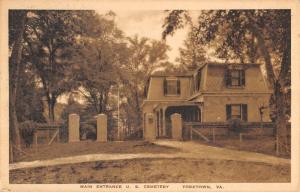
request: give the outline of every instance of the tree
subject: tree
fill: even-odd
[[[126,44],[122,42],[123,36],[121,31],[116,26],[113,20],[106,19],[105,17],[98,15],[94,15],[94,19],[89,22],[89,32],[82,36],[81,36],[78,50],[77,50],[73,60],[75,68],[74,70],[77,82],[80,87],[78,91],[87,99],[88,107],[92,108],[95,114],[106,113],[110,90],[112,86],[117,84],[118,80],[118,70],[121,64],[126,62],[126,59],[122,53],[126,50]],[[102,30],[98,30],[99,27]]]
[[[264,64],[269,84],[274,91],[277,136],[279,141],[279,148],[282,153],[287,149],[287,131],[286,104],[288,103],[286,99],[286,88],[290,83],[290,78],[286,78],[290,73],[290,34],[290,10],[219,10],[215,11],[202,11],[199,17],[197,27],[199,42],[204,43],[213,43],[217,56],[222,58],[239,59],[242,64],[246,61],[255,62],[261,62]],[[169,34],[173,34],[176,29],[183,27],[182,22],[184,17],[183,13],[187,15],[187,11],[177,10],[171,12],[165,20],[163,37]],[[181,22],[175,22],[171,20],[178,20]],[[280,66],[276,72],[276,66]]]
[[[16,108],[18,120],[18,122],[21,122],[29,120],[36,122],[40,122],[41,123],[46,121],[44,116],[43,115],[44,107],[42,99],[42,90],[36,86],[35,78],[33,74],[26,68],[20,72],[20,82],[19,84],[20,86],[18,90],[17,99],[16,103],[17,103]],[[21,63],[26,67],[27,67],[25,63]]]
[[[70,63],[69,61],[72,55],[72,49],[74,45],[76,36],[79,32],[75,25],[74,21],[79,17],[75,16],[77,12],[71,11],[30,11],[30,16],[26,28],[25,38],[28,55],[28,62],[31,62],[43,88],[44,94],[46,96],[48,107],[48,116],[51,121],[55,121],[54,108],[58,97],[72,88],[72,83],[69,83],[72,79],[70,68]]]
[[[122,73],[120,75],[124,85],[124,92],[128,105],[131,109],[127,109],[124,111],[128,111],[130,115],[129,118],[130,118],[129,122],[134,122],[132,126],[137,130],[141,129],[142,112],[141,111],[141,102],[144,95],[143,93],[149,77],[156,69],[169,67],[171,63],[167,62],[167,57],[166,53],[169,48],[165,43],[165,42],[153,40],[150,40],[146,38],[139,38],[137,35],[132,38],[128,38],[129,46],[128,59],[129,57],[128,63],[121,68]]]
[[[180,57],[176,59],[185,69],[189,66],[196,66],[207,61],[206,55],[205,57],[206,52],[203,45],[197,42],[197,32],[195,27],[191,25],[190,30],[185,41],[184,42],[184,46],[183,48],[179,48]]]
[[[10,125],[11,139],[13,143],[17,148],[21,148],[21,140],[20,133],[17,116],[16,105],[17,96],[19,84],[19,76],[21,69],[21,60],[23,45],[23,35],[26,19],[27,11],[20,10],[20,11],[13,10],[9,12],[9,32],[10,36],[9,40],[9,44],[11,48],[11,55],[9,59],[10,71],[9,70],[10,80],[10,88],[9,92],[10,102]]]

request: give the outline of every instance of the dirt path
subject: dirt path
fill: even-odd
[[[184,158],[207,159],[212,159],[240,161],[253,162],[262,162],[271,164],[275,165],[286,164],[290,164],[290,160],[262,154],[250,152],[232,150],[223,148],[209,146],[201,144],[194,142],[185,142],[165,140],[158,140],[153,143],[158,145],[171,147],[180,149],[183,152],[177,152],[169,154],[165,153],[146,153],[124,154],[92,154],[76,156],[69,157],[57,158],[49,160],[42,160],[26,162],[20,162],[9,165],[9,169],[12,170],[25,168],[29,168],[49,166],[67,164],[71,164],[85,162],[116,160],[134,159],[145,158]]]
[[[117,160],[126,160],[130,159],[147,158],[178,158],[183,157],[186,155],[182,153],[169,154],[163,153],[158,154],[148,153],[137,153],[135,154],[93,154],[83,155],[68,157],[58,158],[47,160],[39,160],[26,162],[22,162],[14,163],[9,165],[9,169],[12,170],[18,169],[29,168],[40,167],[57,165],[68,164],[72,164],[86,162],[100,161]]]
[[[191,141],[187,142],[174,141],[170,140],[158,140],[154,142],[157,145],[166,146],[170,147],[177,148],[188,154],[193,156],[194,158],[207,159],[217,159],[230,160],[241,161],[258,162],[262,162],[271,164],[275,165],[284,164],[289,164],[291,163],[290,159],[286,159],[258,153],[242,151],[210,146]]]

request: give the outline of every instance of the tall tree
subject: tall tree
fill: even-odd
[[[23,35],[25,26],[27,11],[19,10],[11,10],[9,13],[9,32],[10,36],[9,40],[9,44],[11,48],[11,55],[9,59],[10,71],[9,70],[10,80],[10,91],[9,89],[10,97],[10,108],[9,106],[10,112],[10,121],[11,139],[13,143],[17,148],[21,148],[21,140],[20,133],[17,116],[16,107],[16,103],[19,84],[19,79],[21,68],[21,60],[23,45]]]
[[[104,16],[98,15],[94,15],[94,19],[89,19],[89,31],[80,38],[79,47],[73,59],[75,69],[76,79],[80,87],[78,90],[85,98],[88,104],[93,110],[95,114],[103,113],[107,113],[107,108],[110,90],[112,86],[117,84],[118,80],[118,69],[122,63],[126,62],[123,52],[126,51],[126,45],[123,41],[123,36],[121,31],[116,26],[113,20],[108,19]]]
[[[53,121],[55,120],[54,109],[58,97],[71,89],[72,85],[70,82],[71,78],[70,65],[69,59],[71,58],[72,49],[78,32],[74,22],[78,18],[75,11],[31,11],[29,19],[26,28],[25,38],[28,51],[30,53],[29,57],[33,65],[43,88],[44,94],[46,96],[48,107],[48,112],[49,120]]]
[[[137,35],[132,38],[128,38],[129,46],[128,45],[129,51],[129,60],[127,64],[121,68],[124,73],[120,74],[122,80],[125,88],[125,95],[127,95],[128,107],[131,107],[133,109],[126,111],[134,111],[134,113],[131,113],[131,118],[133,118],[134,126],[136,130],[140,130],[141,128],[142,113],[141,112],[141,103],[145,87],[147,85],[147,81],[149,77],[152,72],[159,68],[169,67],[171,64],[167,62],[167,58],[168,58],[166,53],[169,48],[165,43],[165,42],[153,40],[150,40],[146,38],[139,38]]]

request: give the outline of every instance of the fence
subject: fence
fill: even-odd
[[[193,139],[193,136],[199,137],[207,141],[210,141],[209,137],[215,140],[215,136],[225,135],[229,135],[230,131],[230,123],[226,122],[184,122],[183,127],[183,137],[185,140],[189,140]],[[275,123],[271,122],[241,122],[239,125],[241,130],[243,130],[243,132],[251,132],[252,135],[263,135],[274,136],[275,134]],[[291,124],[289,122],[287,126],[288,130],[289,135],[290,133]]]
[[[37,145],[39,144],[37,143],[45,143],[45,142],[49,145],[55,141],[58,142],[60,142],[60,129],[62,125],[61,123],[46,123],[44,124],[37,124],[35,128],[34,135],[34,144]]]

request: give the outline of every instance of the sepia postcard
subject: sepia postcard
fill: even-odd
[[[67,0],[63,1],[11,0],[0,0],[1,47],[0,72],[0,162],[0,191],[76,191],[80,192],[105,191],[186,191],[190,192],[239,191],[300,192],[300,117],[299,89],[300,73],[299,63],[300,31],[298,20],[300,16],[300,2],[296,0],[234,1],[217,0],[213,1],[151,0],[143,1],[131,0],[117,1]]]

